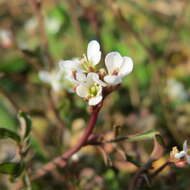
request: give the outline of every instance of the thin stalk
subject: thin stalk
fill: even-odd
[[[51,161],[38,170],[36,172],[31,178],[31,180],[34,180],[45,175],[46,174],[50,172],[56,168],[56,166],[62,167],[62,168],[66,166],[67,165],[67,161],[85,145],[88,139],[92,133],[96,123],[100,109],[101,109],[102,105],[98,105],[94,107],[93,108],[93,109],[91,117],[87,126],[81,138],[77,144],[73,147],[64,153],[63,155],[59,156],[52,161]]]

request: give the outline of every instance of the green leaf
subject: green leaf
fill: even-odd
[[[20,137],[14,132],[8,129],[4,128],[0,128],[0,139],[6,138],[10,138],[14,140],[18,143],[20,142]]]
[[[21,176],[20,175],[25,167],[24,163],[1,163],[0,166],[0,173],[13,175],[15,177]]]
[[[150,130],[139,134],[131,136],[125,136],[117,137],[117,138],[105,141],[105,143],[114,143],[122,141],[127,141],[131,142],[136,141],[146,140],[153,139],[153,138],[159,136],[160,138],[159,133],[159,132],[154,130]]]
[[[21,129],[23,130],[23,134],[24,138],[28,137],[31,131],[32,123],[32,122],[28,114],[24,112],[19,112],[19,114],[18,114],[21,125]]]
[[[132,136],[127,139],[127,141],[132,141],[130,142],[134,141],[138,141],[152,139],[157,135],[159,135],[159,132],[154,130],[148,130],[150,131],[146,131],[140,134]]]
[[[161,135],[157,134],[156,135],[155,137],[159,144],[163,146],[164,147],[166,147],[166,145],[164,141],[164,140]]]

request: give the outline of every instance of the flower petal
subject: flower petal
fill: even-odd
[[[88,90],[88,88],[84,85],[79,85],[78,87],[77,85],[76,91],[77,95],[84,98],[85,97],[87,97],[89,95]]]
[[[76,80],[80,82],[85,82],[87,79],[86,75],[84,73],[78,72],[76,74]]]
[[[105,58],[105,64],[109,74],[112,74],[113,71],[117,70],[121,67],[123,59],[121,55],[119,54],[121,53],[115,52],[111,52],[107,54]]]
[[[80,64],[79,60],[75,59],[77,60],[69,60],[61,61],[57,64],[59,64],[59,68],[64,70],[67,71],[67,69],[70,70],[76,70],[76,72],[79,68],[79,64]]]
[[[187,139],[186,141],[185,139],[183,146],[183,151],[187,153],[188,151]]]
[[[93,79],[96,74],[96,73],[91,72],[87,74],[87,75],[86,85],[89,87],[94,84],[94,79]]]
[[[87,74],[89,75],[87,76],[89,80],[90,77],[93,82],[94,83],[100,84],[99,85],[104,87],[108,85],[99,79],[99,75],[97,73],[91,72]]]
[[[101,96],[95,96],[97,97],[90,98],[88,102],[90,104],[88,105],[94,106],[101,102],[101,101],[103,97]]]
[[[122,81],[121,77],[116,75],[107,75],[104,77],[104,81],[109,84],[112,85],[116,85],[121,83]]]
[[[130,73],[131,71],[132,73],[133,67],[133,61],[130,57],[124,56],[123,58],[123,62],[121,67],[120,68],[119,75],[123,77]]]
[[[183,151],[180,152],[176,154],[175,153],[175,158],[178,159],[184,158],[183,157],[187,154]]]
[[[52,87],[55,92],[57,92],[63,89],[63,86],[61,85],[59,81],[55,80],[54,79],[51,83]]]
[[[87,52],[87,57],[90,62],[92,62],[93,65],[95,65],[99,63],[101,58],[101,55],[100,46],[98,42],[99,41],[93,40],[88,43]]]

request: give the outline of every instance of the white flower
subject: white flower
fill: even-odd
[[[44,71],[40,71],[39,74],[39,78],[44,82],[48,83],[52,86],[53,90],[57,92],[58,91],[62,90],[64,88],[63,85],[62,81],[63,77],[63,73],[59,71],[54,71],[50,72]]]
[[[100,62],[101,56],[100,46],[98,42],[95,40],[93,40],[88,43],[87,52],[87,56],[83,55],[85,56],[83,58],[79,60],[79,59],[70,60],[60,61],[59,64],[60,69],[63,70],[66,74],[66,78],[71,81],[76,82],[76,75],[80,75],[85,76],[81,73],[86,72],[90,72],[94,71],[95,66]]]
[[[66,76],[65,77],[66,79],[72,81],[70,82],[76,83],[76,74],[78,73],[82,73],[82,72],[79,67],[80,63],[81,62],[77,59],[73,59],[75,60],[70,60],[60,61],[59,64],[59,68],[64,72]]]
[[[78,60],[79,59],[71,60],[60,61],[59,65],[61,69],[64,69],[71,77],[71,73],[78,72],[85,72],[85,73],[94,71],[96,65],[100,62],[101,56],[100,46],[98,42],[95,40],[93,40],[88,43],[87,52],[87,57],[85,54],[82,59]]]
[[[185,160],[189,165],[190,163],[190,158],[189,151],[187,143],[187,142],[185,139],[183,146],[183,150],[179,152],[177,148],[178,147],[173,147],[173,149],[171,153],[170,152],[171,157],[177,159],[177,161],[179,160],[183,160],[181,159]]]
[[[81,63],[80,68],[85,72],[89,72],[94,70],[96,65],[100,62],[101,57],[100,44],[95,40],[93,40],[88,43],[87,52],[87,56],[84,55],[82,59],[80,61]]]
[[[111,85],[116,85],[121,83],[122,82],[122,78],[129,74],[132,71],[133,67],[133,62],[131,58],[126,56],[122,57],[119,52],[111,52],[107,54],[105,59],[105,63],[108,73],[109,74],[104,77],[104,81]]]
[[[88,73],[85,80],[84,79],[83,77],[83,83],[82,81],[77,87],[76,90],[77,95],[84,98],[88,100],[89,105],[93,106],[96,105],[101,102],[103,97],[102,96],[102,87],[106,86],[106,84],[100,80],[98,74],[96,73],[91,72],[89,73]],[[82,76],[84,77],[85,75]]]
[[[187,163],[190,164],[190,155],[188,155],[188,147],[186,139],[183,145],[183,150],[176,154],[175,155],[176,160],[177,159],[181,159],[185,157]]]

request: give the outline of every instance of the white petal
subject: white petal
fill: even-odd
[[[96,73],[90,72],[89,74],[88,72],[88,77],[92,78],[93,82],[99,84],[99,85],[104,87],[108,85],[99,79],[99,75]]]
[[[77,72],[76,75],[76,80],[80,82],[85,82],[87,79],[86,75],[83,73]]]
[[[86,85],[88,86],[92,86],[90,85],[94,84],[94,78],[96,78],[97,73],[91,72],[87,74],[87,81]]]
[[[90,104],[88,105],[94,106],[101,102],[102,98],[102,96],[95,96],[97,97],[90,98],[88,102]]]
[[[188,151],[187,139],[186,141],[185,139],[183,146],[183,151],[187,153]]]
[[[58,81],[53,81],[51,84],[54,91],[57,91],[55,92],[62,90],[63,87],[61,85]]]
[[[44,82],[45,82],[49,83],[51,80],[51,74],[45,71],[40,71],[39,74],[39,78]]]
[[[101,51],[95,52],[97,53],[93,52],[96,53],[88,58],[88,59],[94,66],[98,64],[100,62],[101,56]]]
[[[107,75],[104,77],[104,81],[111,85],[116,85],[121,83],[122,81],[121,77],[116,75]]]
[[[93,72],[89,72],[87,75],[87,79],[91,78],[94,79],[92,78],[97,78],[98,77],[99,78],[98,74]]]
[[[79,85],[76,89],[76,92],[78,96],[83,97],[87,97],[89,95],[88,90],[88,88],[87,87],[83,85]]]
[[[121,55],[117,52],[111,52],[107,54],[105,58],[105,64],[109,74],[112,74],[112,72],[120,68],[122,64],[123,59]]]
[[[68,69],[71,70],[69,69],[74,70],[78,70],[80,62],[77,60],[67,60],[65,61],[61,61],[57,64],[59,64],[59,68],[64,70]]]
[[[183,151],[180,152],[176,154],[175,153],[175,158],[178,159],[184,158],[183,157],[187,154]]]
[[[123,77],[130,73],[131,71],[132,73],[133,67],[133,61],[130,57],[124,56],[123,58],[123,62],[121,67],[120,68],[119,75]]]
[[[100,47],[99,43],[95,40],[93,40],[88,43],[87,52],[87,56],[88,60],[92,62],[93,65],[95,65],[99,63],[101,58],[101,54]]]

